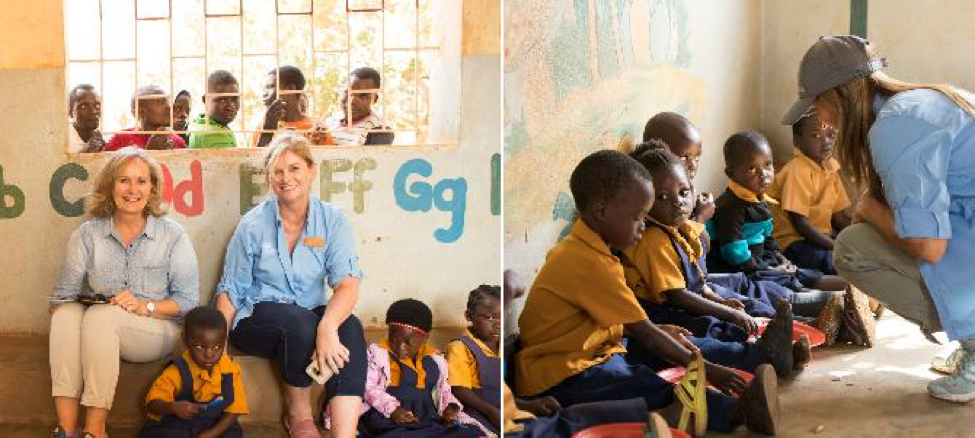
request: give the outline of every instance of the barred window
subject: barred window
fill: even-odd
[[[381,121],[381,129],[395,133],[395,145],[456,145],[460,107],[460,1],[409,0],[66,0],[68,91],[80,83],[92,84],[101,98],[100,132],[106,137],[137,124],[129,103],[138,87],[153,84],[162,87],[170,102],[184,89],[191,97],[190,120],[206,112],[201,97],[215,91],[206,89],[208,73],[227,69],[238,79],[240,102],[236,118],[229,125],[239,146],[250,146],[253,133],[261,131],[266,107],[262,98],[268,72],[286,64],[300,68],[307,80],[302,103],[308,116],[321,122],[343,116],[342,100],[351,72],[360,67],[375,68],[382,78],[373,112]]]

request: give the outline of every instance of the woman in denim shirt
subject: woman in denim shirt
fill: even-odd
[[[53,395],[59,423],[52,435],[56,437],[104,437],[106,419],[113,402],[119,371],[119,359],[135,362],[154,361],[164,357],[172,351],[180,335],[179,320],[199,302],[199,274],[196,256],[189,237],[178,223],[163,217],[161,206],[161,172],[158,164],[144,149],[126,148],[114,153],[95,178],[93,192],[88,201],[92,218],[73,232],[68,243],[66,260],[51,299],[50,361]],[[80,404],[86,406],[84,431],[77,431]],[[94,297],[107,299],[109,303],[87,305],[75,302],[80,297],[87,301]]]
[[[839,234],[833,259],[839,274],[918,326],[927,334],[944,330],[950,339],[960,341],[961,347],[953,374],[930,382],[927,388],[932,397],[962,403],[975,399],[975,274],[969,252],[975,243],[975,99],[971,94],[943,84],[914,84],[896,80],[881,72],[886,60],[876,56],[868,42],[856,36],[823,37],[808,50],[799,69],[800,98],[781,121],[790,125],[813,105],[822,121],[837,126],[837,149],[839,161],[866,192],[858,203],[854,224]]]
[[[276,360],[284,383],[288,412],[284,422],[292,437],[321,438],[313,421],[310,400],[311,379],[305,371],[311,361],[333,376],[325,384],[326,401],[332,418],[331,437],[355,437],[361,398],[365,391],[366,369],[366,345],[361,324],[351,313],[358,299],[361,274],[355,249],[353,234],[346,217],[339,208],[311,196],[310,189],[316,175],[308,140],[299,135],[285,134],[275,138],[268,149],[264,164],[273,196],[246,213],[239,223],[227,249],[222,279],[217,289],[216,306],[228,319],[231,343],[243,352]],[[326,282],[332,291],[331,298],[326,297]]]

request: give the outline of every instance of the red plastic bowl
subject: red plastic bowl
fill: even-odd
[[[810,343],[810,347],[817,347],[823,345],[825,342],[825,334],[821,331],[814,327],[798,321],[793,321],[793,332],[792,337],[793,341],[797,341],[802,334],[806,334]],[[760,336],[764,332],[770,320],[771,319],[759,317],[755,319],[758,324],[758,331]]]
[[[646,423],[632,422],[634,423],[613,423],[590,427],[579,431],[572,435],[571,438],[643,438],[646,428]],[[671,428],[671,433],[674,438],[691,438],[687,434],[678,430]]]
[[[671,383],[677,384],[686,373],[686,368],[682,367],[673,367],[656,372],[658,376]],[[732,369],[737,373],[745,380],[746,384],[750,384],[754,376],[752,374],[742,370]]]

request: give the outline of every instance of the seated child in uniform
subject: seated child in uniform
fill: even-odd
[[[670,112],[661,112],[652,117],[646,124],[643,134],[644,143],[659,140],[675,155],[680,159],[686,170],[692,192],[696,192],[693,186],[700,159],[702,145],[698,129],[690,120],[676,113]],[[771,317],[775,314],[773,302],[776,298],[781,299],[790,299],[791,291],[775,283],[760,281],[751,281],[742,273],[706,273],[706,280],[713,291],[726,300],[727,304],[741,303],[748,314],[752,316]],[[689,220],[701,223],[707,222],[714,215],[714,203],[713,194],[706,192],[699,192],[693,198],[694,205]],[[709,236],[705,232],[701,236],[707,246],[709,244]],[[629,155],[635,157],[636,150]]]
[[[446,357],[449,367],[448,379],[453,393],[464,406],[464,412],[495,433],[499,432],[501,413],[500,387],[501,379],[501,366],[499,353],[501,334],[501,304],[500,290],[498,286],[481,285],[469,293],[465,315],[470,325],[462,337],[449,343],[446,349]]]
[[[678,157],[687,170],[687,177],[692,184],[691,190],[696,194],[690,220],[703,223],[712,217],[714,210],[714,204],[713,195],[708,192],[697,192],[693,186],[693,181],[696,175],[702,152],[702,143],[698,129],[688,118],[673,112],[660,112],[648,120],[643,131],[643,142],[658,140],[667,145],[670,151]]]
[[[563,406],[594,402],[642,397],[650,410],[666,409],[695,411],[695,430],[703,435],[704,419],[709,430],[730,432],[743,421],[752,430],[774,434],[778,417],[775,374],[771,366],[763,365],[756,369],[753,383],[746,388],[744,380],[731,369],[697,359],[698,355],[686,347],[694,348],[676,327],[661,328],[651,322],[626,284],[622,266],[615,255],[637,242],[644,229],[644,218],[653,203],[653,188],[650,175],[638,162],[620,152],[605,150],[590,154],[577,165],[570,179],[570,188],[580,215],[570,234],[550,251],[532,286],[519,321],[522,349],[515,356],[515,393],[523,397],[552,396]],[[679,386],[681,398],[691,403],[675,402],[675,386],[661,378],[649,366],[628,363],[625,357],[626,349],[621,343],[624,331],[636,342],[675,365],[689,366],[688,379],[701,383],[690,397],[684,385]],[[721,390],[742,393],[740,398],[703,388],[705,380]],[[707,415],[701,415],[701,405],[706,405]]]
[[[489,435],[477,427],[477,422],[462,412],[462,405],[454,396],[448,383],[448,369],[445,358],[427,342],[432,325],[432,312],[423,302],[413,299],[403,299],[392,303],[387,312],[388,336],[379,344],[371,344],[367,350],[368,364],[367,379],[362,411],[359,421],[359,432],[368,437],[479,437]]]
[[[503,385],[504,424],[504,436],[524,438],[537,437],[569,437],[580,430],[600,425],[614,423],[647,423],[650,434],[644,438],[671,438],[670,430],[665,420],[657,413],[648,411],[646,403],[642,397],[576,404],[563,409],[557,400],[550,396],[529,399],[515,398],[507,382]],[[526,286],[519,276],[511,269],[504,271],[504,305],[506,313],[514,300],[523,296]]]
[[[791,341],[792,311],[778,312],[766,331],[756,344],[748,343],[749,335],[757,333],[757,322],[743,310],[743,305],[735,300],[726,300],[714,292],[705,280],[706,241],[702,237],[704,225],[688,220],[692,208],[693,196],[683,164],[661,142],[654,140],[640,146],[631,155],[651,173],[656,196],[653,206],[645,220],[646,230],[639,242],[625,251],[622,259],[628,284],[651,321],[657,324],[671,324],[687,328],[692,335],[690,339],[709,361],[751,372],[761,363],[771,363],[780,376],[790,376],[794,367],[800,369],[808,362],[810,353],[808,339],[797,342],[793,350]],[[639,352],[638,345],[629,349],[632,356]],[[787,298],[775,300],[788,308]]]
[[[837,275],[832,259],[835,233],[851,223],[851,217],[845,209],[851,205],[838,173],[839,165],[832,155],[835,133],[834,128],[821,122],[815,113],[811,113],[793,124],[794,158],[778,172],[769,193],[779,204],[772,206],[774,227],[773,235],[780,247],[785,249],[784,255],[800,268],[814,269],[830,275]]]
[[[206,112],[192,122],[189,127],[190,134],[188,144],[188,148],[231,148],[236,147],[236,139],[228,125],[236,118],[240,105],[240,96],[222,95],[239,93],[239,85],[237,80],[231,72],[224,70],[215,70],[208,77],[207,86],[209,94],[218,94],[214,96],[203,95]]]
[[[708,266],[714,272],[744,272],[750,276],[775,281],[796,291],[806,287],[824,290],[842,290],[848,285],[842,278],[815,270],[798,268],[788,260],[772,237],[773,228],[771,210],[769,204],[778,202],[766,194],[771,185],[774,175],[771,150],[765,137],[755,131],[748,130],[733,134],[724,144],[725,171],[730,180],[727,190],[716,200],[715,214],[709,224],[712,257],[708,257]]]
[[[237,416],[248,414],[248,408],[241,377],[241,369],[226,353],[227,321],[219,311],[209,307],[198,307],[188,312],[183,323],[183,340],[187,350],[161,373],[152,385],[145,399],[149,419],[139,434],[139,438],[177,438],[214,437],[233,438],[243,436]]]

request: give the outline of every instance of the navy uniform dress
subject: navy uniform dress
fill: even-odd
[[[459,339],[472,354],[476,361],[478,372],[478,378],[482,388],[472,389],[472,392],[478,397],[493,406],[501,409],[501,390],[500,386],[501,376],[501,360],[497,357],[488,357],[478,345],[469,337],[465,335]],[[499,433],[498,429],[480,412],[472,408],[465,406],[464,412],[474,418],[494,433]]]
[[[750,336],[744,328],[711,316],[693,315],[682,309],[677,308],[665,303],[656,303],[638,297],[638,301],[652,323],[680,326],[690,331],[692,335],[688,339],[699,348],[704,358],[710,362],[752,372],[761,364],[767,362],[766,358],[767,354],[757,345],[747,342]],[[652,221],[647,220],[648,226],[659,230],[669,237],[672,248],[679,257],[681,272],[685,282],[685,289],[693,293],[701,294],[707,282],[705,272],[692,259],[670,230]],[[628,359],[643,363],[657,370],[668,368],[673,365],[636,342],[627,342]],[[623,264],[632,263],[624,258]]]
[[[234,402],[233,373],[223,373],[221,377],[221,395],[222,401],[207,406],[203,412],[193,419],[185,420],[173,415],[167,415],[158,420],[148,420],[138,434],[138,438],[194,438],[201,432],[211,427],[222,417],[224,410]],[[180,357],[172,362],[180,373],[181,387],[174,401],[188,401],[196,403],[204,403],[194,399],[193,394],[194,380],[190,372],[188,364],[184,358]],[[223,434],[221,438],[239,438],[243,436],[243,432],[239,423],[235,418],[233,425]]]
[[[389,358],[397,363],[400,369],[400,380],[397,386],[390,385],[385,390],[400,402],[402,408],[411,412],[419,422],[410,424],[398,424],[391,418],[386,417],[375,409],[371,409],[361,416],[359,422],[359,432],[367,437],[388,438],[436,437],[455,438],[476,438],[482,436],[481,430],[473,426],[456,423],[449,427],[444,424],[434,402],[434,397],[439,397],[434,391],[440,378],[440,370],[432,356],[424,356],[420,361],[426,373],[423,388],[417,388],[418,373],[403,363],[394,355],[390,353]]]

